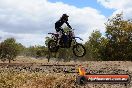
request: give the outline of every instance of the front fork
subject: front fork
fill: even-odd
[[[72,41],[72,43],[73,41],[72,46],[75,46],[77,44],[76,39],[73,39]]]

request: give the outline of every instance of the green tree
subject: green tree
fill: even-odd
[[[123,18],[123,14],[117,14],[116,16],[111,19],[110,18],[106,24],[106,36],[108,40],[108,44],[106,46],[106,51],[105,56],[106,54],[107,59],[112,60],[132,60],[132,21],[130,20],[124,20]]]
[[[5,40],[0,44],[0,58],[3,62],[4,61],[8,59],[10,64],[11,60],[13,60],[19,53],[19,47],[18,49],[19,45],[18,47],[19,44],[15,42],[17,41],[13,38],[9,38]]]
[[[44,57],[46,56],[47,47],[38,45],[39,46],[31,46],[27,48],[26,49],[26,56],[35,57],[35,58]]]
[[[24,47],[21,43],[17,43],[16,49],[17,47],[18,51],[18,55],[23,55],[24,56],[26,52],[25,53],[26,50],[25,45]]]
[[[90,60],[101,60],[102,59],[102,55],[104,51],[107,41],[108,40],[104,37],[102,37],[102,33],[101,35],[100,31],[96,31],[98,30],[94,31],[93,32],[90,36],[89,39],[85,44],[86,49],[88,53],[86,54],[85,58],[89,59]]]

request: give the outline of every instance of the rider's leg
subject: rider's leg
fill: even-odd
[[[57,34],[59,34],[57,45],[60,45],[60,42],[62,42],[62,38],[63,32],[62,30],[64,30],[60,27],[56,28],[55,27]]]
[[[63,35],[62,31],[60,31],[59,39],[58,43],[59,41],[59,44],[63,46],[63,37],[64,33]]]
[[[65,47],[67,44],[68,38],[67,34],[66,36],[63,29],[60,29],[60,30],[62,33],[61,39],[63,42]]]

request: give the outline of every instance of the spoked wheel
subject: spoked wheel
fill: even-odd
[[[73,46],[73,51],[74,55],[78,57],[82,57],[86,54],[86,50],[84,46],[81,44],[77,43],[77,44]]]
[[[59,47],[58,47],[56,42],[54,40],[50,40],[48,43],[48,47],[49,51],[53,52],[57,52]]]

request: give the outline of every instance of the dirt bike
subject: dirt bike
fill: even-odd
[[[77,42],[76,40],[77,38],[83,41],[83,39],[79,37],[75,37],[74,34],[74,30],[72,29],[68,31],[63,35],[61,36],[63,37],[59,38],[59,34],[53,33],[49,33],[47,34],[51,34],[52,39],[48,42],[48,47],[49,51],[53,52],[57,52],[59,48],[68,48],[73,47],[72,50],[73,50],[73,54],[78,57],[82,57],[86,54],[86,50],[84,46],[82,44],[78,43]],[[67,39],[66,42],[66,44],[63,39],[66,38]]]

